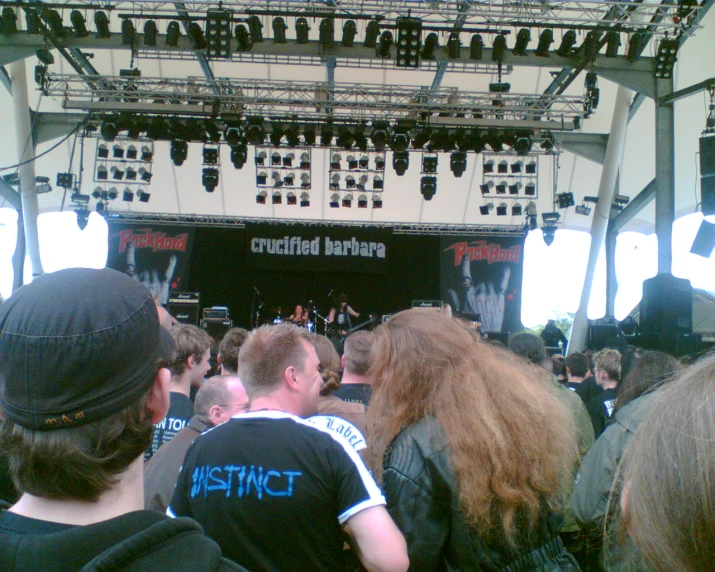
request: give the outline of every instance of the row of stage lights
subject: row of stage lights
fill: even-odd
[[[205,29],[196,21],[187,22],[187,33],[193,50],[205,50],[208,57],[214,59],[229,59],[234,48],[241,52],[251,51],[253,45],[264,42],[263,23],[258,16],[236,17],[233,11],[222,9],[207,10],[205,18]],[[366,24],[363,46],[375,49],[376,56],[386,58],[391,57],[391,47],[396,46],[396,66],[418,68],[421,59],[434,60],[436,51],[440,48],[438,33],[430,31],[422,42],[422,21],[417,18],[403,17],[397,19],[394,25],[371,20]],[[27,32],[31,34],[40,34],[42,19],[53,35],[60,39],[71,33],[78,37],[86,37],[90,34],[83,13],[76,9],[70,12],[71,30],[65,27],[61,13],[52,8],[27,8],[26,13]],[[555,54],[560,57],[569,57],[578,52],[587,62],[598,53],[602,32],[594,30],[588,32],[579,46],[576,30],[565,30]],[[665,38],[658,46],[658,66],[654,73],[657,78],[671,77],[679,44],[674,38]],[[650,38],[646,31],[636,31],[630,35],[626,56],[629,61],[637,61]],[[322,18],[319,24],[318,42],[326,49],[335,45],[335,18]],[[540,34],[533,54],[538,57],[549,58],[555,38],[553,29],[547,27]],[[511,54],[525,57],[532,38],[531,29],[526,27],[518,30]],[[144,15],[143,42],[146,47],[156,47],[159,35],[158,22]],[[11,7],[4,7],[0,20],[0,31],[6,35],[17,33],[17,15]],[[109,18],[103,10],[94,11],[95,36],[100,39],[111,38]],[[620,31],[604,31],[605,56],[612,58],[618,56],[621,43]],[[348,19],[343,22],[340,44],[345,47],[354,47],[358,29],[355,20]],[[506,34],[497,33],[492,42],[491,61],[501,63],[508,50]],[[286,18],[277,16],[272,19],[273,44],[288,43]],[[172,20],[167,24],[164,42],[167,47],[177,47],[182,35],[180,21]],[[297,16],[294,23],[296,44],[309,44],[310,28],[307,18]],[[445,47],[449,60],[461,59],[461,33],[452,31],[449,35]],[[131,19],[123,17],[121,25],[122,44],[134,46],[138,43],[135,25]],[[469,58],[474,61],[482,60],[485,43],[481,33],[471,34],[469,45]],[[395,42],[392,30],[396,30],[397,38]],[[238,22],[232,31],[233,22]]]

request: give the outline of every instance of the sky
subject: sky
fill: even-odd
[[[583,286],[590,244],[590,235],[582,231],[559,229],[556,233],[552,245],[546,246],[540,229],[530,232],[526,239],[522,294],[522,322],[527,328],[545,324],[547,319],[577,311]],[[104,267],[107,254],[107,223],[101,216],[92,211],[87,227],[82,231],[78,228],[74,211],[42,213],[38,220],[41,260],[45,273],[78,266],[98,268]],[[615,302],[615,317],[620,320],[627,316],[642,298],[642,281],[657,274],[657,241],[655,236],[634,232],[623,232],[618,235],[616,254],[617,279],[619,284]],[[693,287],[715,292],[715,254],[708,259],[689,253],[690,247],[703,219],[702,213],[694,213],[677,219],[673,228],[673,275],[689,279]],[[17,214],[13,209],[0,208],[0,292],[5,299],[12,293],[12,257],[16,242]],[[597,264],[587,315],[592,319],[603,317],[606,303],[605,288],[605,258],[603,251]],[[29,261],[25,261],[25,281],[31,280],[32,274]],[[715,217],[707,217],[709,222],[715,223]]]

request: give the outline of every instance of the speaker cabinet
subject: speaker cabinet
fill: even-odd
[[[707,216],[715,214],[715,135],[710,135],[705,137],[701,137],[699,141],[700,153],[701,193],[701,209],[703,214]]]
[[[233,327],[233,320],[208,319],[201,319],[200,327],[206,331],[214,340],[223,338],[226,332]]]
[[[643,297],[640,304],[640,329],[650,349],[658,349],[676,356],[677,350],[679,335],[687,335],[682,340],[692,333],[692,287],[689,280],[677,278],[669,274],[660,274],[643,282]]]
[[[170,314],[176,318],[178,322],[184,324],[199,325],[199,315],[200,293],[196,292],[173,292],[166,307]]]

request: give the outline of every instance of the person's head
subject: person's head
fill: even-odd
[[[213,340],[204,330],[189,324],[177,324],[170,330],[177,347],[177,357],[171,368],[172,378],[179,378],[188,373],[192,386],[199,386],[210,369],[210,350]]]
[[[343,366],[346,373],[362,376],[366,376],[369,369],[372,363],[371,353],[374,336],[373,332],[361,330],[350,335],[346,338],[344,343]]]
[[[248,336],[248,331],[242,328],[236,327],[228,330],[222,339],[219,346],[219,358],[223,374],[235,375],[238,370],[238,356],[241,348]]]
[[[571,377],[581,378],[585,378],[590,371],[589,360],[585,354],[577,352],[570,355],[565,359],[565,364],[569,371]]]
[[[508,342],[508,349],[512,352],[522,357],[534,365],[542,366],[547,357],[546,351],[543,340],[538,336],[525,332],[522,332],[511,335]]]
[[[343,293],[338,296],[338,302],[341,307],[346,305],[348,301],[347,295]]]
[[[715,505],[713,501],[713,484],[715,480],[715,353],[682,371],[678,378],[657,391],[646,416],[636,431],[623,456],[621,481],[626,487],[620,501],[624,511],[622,522],[649,569],[658,572],[694,572],[712,569],[715,550]]]
[[[303,314],[303,310],[304,312],[302,305],[298,304],[295,307],[294,311],[294,315],[297,317],[301,317]]]
[[[555,396],[546,374],[507,352],[489,344],[476,342],[463,322],[443,317],[429,310],[414,309],[398,313],[375,330],[370,374],[373,378],[374,392],[367,415],[372,468],[380,479],[383,457],[387,446],[399,432],[423,419],[434,418],[442,426],[449,448],[461,505],[468,523],[486,534],[493,532],[515,543],[543,514],[545,500],[557,506],[560,502],[560,482],[573,467],[576,451],[573,423],[569,414]]]
[[[251,401],[278,393],[290,403],[291,413],[302,416],[311,416],[317,409],[319,392],[323,382],[320,374],[319,359],[311,342],[308,331],[291,324],[264,325],[250,333],[239,354],[239,376]]]
[[[321,376],[323,380],[323,384],[320,391],[321,396],[328,395],[340,386],[340,378],[341,360],[339,355],[332,342],[326,337],[311,333],[309,339],[315,350],[319,360]]]
[[[154,424],[162,420],[169,406],[169,370],[159,366],[172,358],[159,352],[172,349],[172,343],[160,340],[162,336],[170,337],[160,326],[155,304],[148,289],[137,281],[115,270],[74,268],[44,275],[18,290],[0,309],[0,408],[0,448],[7,458],[12,479],[19,490],[30,495],[57,500],[94,502],[119,483],[122,475],[133,463],[139,462],[151,439]]]
[[[669,381],[683,369],[681,364],[674,358],[664,353],[656,351],[651,351],[643,354],[631,368],[628,374],[618,386],[616,407],[620,408],[654,388]]]
[[[240,378],[233,376],[212,376],[202,384],[196,395],[194,403],[194,413],[208,418],[212,426],[218,425],[225,422],[233,416],[247,409],[249,405],[249,400]]]
[[[618,382],[620,378],[621,366],[621,354],[617,349],[606,348],[596,353],[593,357],[595,368],[593,372],[598,385],[602,385],[607,382]]]

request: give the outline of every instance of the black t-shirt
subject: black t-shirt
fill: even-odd
[[[601,393],[604,390],[595,382],[595,377],[591,376],[577,384],[571,383],[567,384],[569,388],[573,388],[574,390],[581,398],[585,405],[587,405],[591,399]]]
[[[587,405],[587,409],[591,418],[596,439],[603,432],[608,421],[612,418],[615,407],[616,399],[616,388],[611,388],[602,391],[591,399]]]
[[[182,429],[194,415],[194,405],[188,397],[181,393],[175,392],[170,392],[170,405],[166,417],[158,424],[154,426],[152,441],[150,447],[145,456],[146,461],[158,450],[160,446],[169,441]]]
[[[340,569],[343,555],[342,525],[353,515],[367,508],[386,504],[382,494],[357,454],[349,445],[336,439],[329,431],[320,429],[297,417],[279,411],[257,411],[239,415],[199,436],[188,451],[169,508],[169,514],[194,518],[201,524],[207,535],[220,545],[225,556],[253,571],[325,570],[332,571]]]
[[[372,392],[372,387],[368,384],[356,384],[351,383],[349,384],[341,384],[332,394],[344,401],[358,403],[368,407]]]

